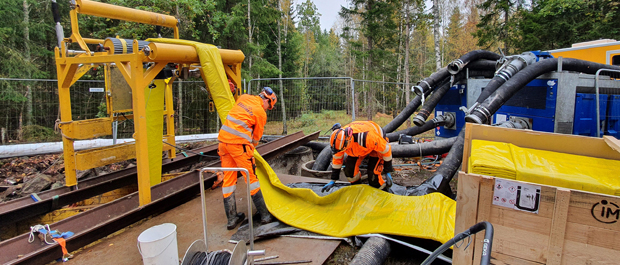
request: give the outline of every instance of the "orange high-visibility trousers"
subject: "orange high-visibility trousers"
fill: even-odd
[[[361,173],[359,169],[362,162],[367,156],[369,157],[367,174],[368,174],[369,185],[376,188],[381,187],[385,182],[381,176],[383,169],[383,165],[384,161],[379,153],[373,150],[369,155],[360,157],[355,157],[349,156],[346,158],[344,171],[348,181],[353,184],[358,184],[361,178]]]
[[[237,167],[248,169],[250,176],[250,183],[251,195],[256,194],[260,189],[260,185],[256,176],[255,173],[256,164],[253,156],[254,148],[251,144],[235,144],[219,143],[218,147],[218,151],[221,161],[221,166],[226,168]],[[226,198],[232,195],[236,188],[237,180],[237,172],[233,171],[226,171],[224,174],[224,179],[222,187],[222,191],[224,198]],[[246,176],[245,182],[248,183]],[[245,176],[245,173],[241,174]]]

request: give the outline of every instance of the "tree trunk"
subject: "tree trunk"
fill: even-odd
[[[433,26],[434,32],[435,56],[436,56],[436,70],[439,70],[441,67],[441,57],[439,45],[440,43],[440,36],[439,32],[440,28],[439,23],[440,16],[439,11],[439,6],[438,0],[433,0],[433,4],[434,28]]]
[[[251,16],[250,17],[251,9],[251,0],[248,0],[248,8],[247,12],[248,18],[248,43],[251,44],[252,44],[252,35]],[[250,76],[251,75],[252,65],[252,54],[250,50],[250,53],[248,57],[248,68],[250,72]],[[248,90],[248,94],[249,92],[251,90]]]
[[[408,105],[410,101],[409,76],[409,55],[410,35],[410,31],[409,33],[410,27],[408,20],[405,26],[405,54],[404,65],[405,97],[405,101],[404,105],[406,106]],[[411,127],[411,119],[407,118],[406,124],[407,128]]]
[[[23,11],[24,15],[23,19],[24,43],[24,55],[25,59],[29,64],[31,61],[31,54],[29,44],[30,44],[29,31],[29,5],[27,0],[23,0]],[[32,95],[31,86],[27,84],[26,88],[27,90],[26,115],[25,119],[26,121],[26,125],[33,125],[33,99]],[[29,70],[26,70],[26,78],[31,78],[31,74]],[[20,128],[21,130],[21,123]]]
[[[277,39],[278,66],[280,71],[279,76],[279,90],[280,97],[279,101],[281,102],[282,113],[283,125],[283,130],[282,134],[285,135],[287,134],[287,125],[286,108],[284,100],[283,88],[282,79],[282,65],[281,42],[281,19],[279,19],[277,25],[278,34]],[[281,9],[280,0],[278,0],[278,11],[282,12],[281,11]]]

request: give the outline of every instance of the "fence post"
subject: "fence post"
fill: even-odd
[[[355,113],[355,108],[356,110],[355,103],[355,87],[353,78],[351,78],[351,84],[352,98],[351,102],[352,110],[352,121],[354,121],[356,120]]]

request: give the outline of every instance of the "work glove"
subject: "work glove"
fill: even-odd
[[[321,192],[323,192],[323,193],[327,192],[334,186],[335,182],[336,181],[332,180],[322,188]]]
[[[379,188],[385,191],[389,190],[392,185],[393,185],[393,181],[391,175],[391,173],[384,173],[386,174],[382,174],[383,180],[385,181],[383,185]]]

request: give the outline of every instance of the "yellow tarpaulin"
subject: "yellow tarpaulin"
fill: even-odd
[[[504,178],[510,178],[522,181],[567,188],[620,196],[620,161],[533,149],[519,147],[512,144],[478,140],[473,140],[469,166],[471,173],[487,175]]]
[[[164,99],[164,93],[166,84],[164,80],[160,79],[156,79],[152,82],[154,86],[148,86],[144,89],[146,104],[146,112],[147,134],[149,164],[150,182],[151,186],[155,185],[161,182],[162,161],[162,153],[163,121]]]
[[[380,233],[422,238],[445,242],[454,237],[454,224],[456,209],[455,201],[439,193],[416,197],[393,195],[362,184],[343,188],[322,198],[309,189],[290,188],[282,184],[267,162],[255,151],[257,167],[256,171],[267,206],[272,214],[283,222],[296,227],[330,236],[341,237],[371,233]],[[203,70],[203,78],[207,84],[220,116],[223,122],[235,100],[230,92],[219,53],[216,46],[183,40],[161,39],[151,40],[177,44],[192,45],[197,49]]]

